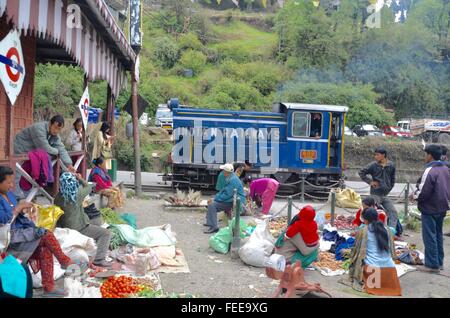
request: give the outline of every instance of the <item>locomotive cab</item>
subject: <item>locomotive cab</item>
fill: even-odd
[[[326,186],[335,184],[341,180],[342,176],[344,160],[344,138],[346,114],[349,107],[341,106],[286,103],[274,104],[273,111],[286,114],[287,124],[286,138],[287,142],[286,149],[281,166],[289,167],[289,173],[278,173],[276,177],[285,183],[290,184],[294,183],[304,177],[311,186],[315,186],[324,185],[324,191]]]

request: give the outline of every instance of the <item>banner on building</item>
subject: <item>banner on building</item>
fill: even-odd
[[[141,33],[142,25],[142,13],[141,0],[130,0],[130,43],[132,48],[138,51],[142,45],[142,31]]]

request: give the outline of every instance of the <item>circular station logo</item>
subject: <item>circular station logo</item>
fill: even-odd
[[[0,42],[0,80],[10,101],[11,105],[14,105],[17,98],[21,92],[26,74],[25,68],[24,57],[22,50],[20,34],[18,30],[11,30],[8,35],[3,38]]]
[[[89,113],[89,102],[88,98],[85,98],[85,99],[82,106],[83,111],[85,116],[87,117]]]
[[[19,80],[20,76],[23,72],[23,68],[20,64],[21,62],[18,50],[14,47],[11,47],[8,51],[6,55],[6,58],[8,63],[5,63],[6,71],[11,81],[16,82]]]

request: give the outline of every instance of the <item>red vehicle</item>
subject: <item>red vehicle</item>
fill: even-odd
[[[406,131],[399,127],[395,126],[384,126],[383,129],[384,134],[387,136],[395,137],[400,138],[413,138],[413,136],[410,132]]]

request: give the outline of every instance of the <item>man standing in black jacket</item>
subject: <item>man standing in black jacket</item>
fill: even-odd
[[[383,148],[379,148],[375,150],[374,158],[375,156],[375,161],[371,163],[360,171],[359,174],[362,180],[370,185],[370,193],[378,203],[382,205],[388,215],[388,226],[396,228],[398,220],[398,215],[394,205],[387,196],[395,185],[395,175],[396,171],[393,163],[387,159],[387,151]]]

